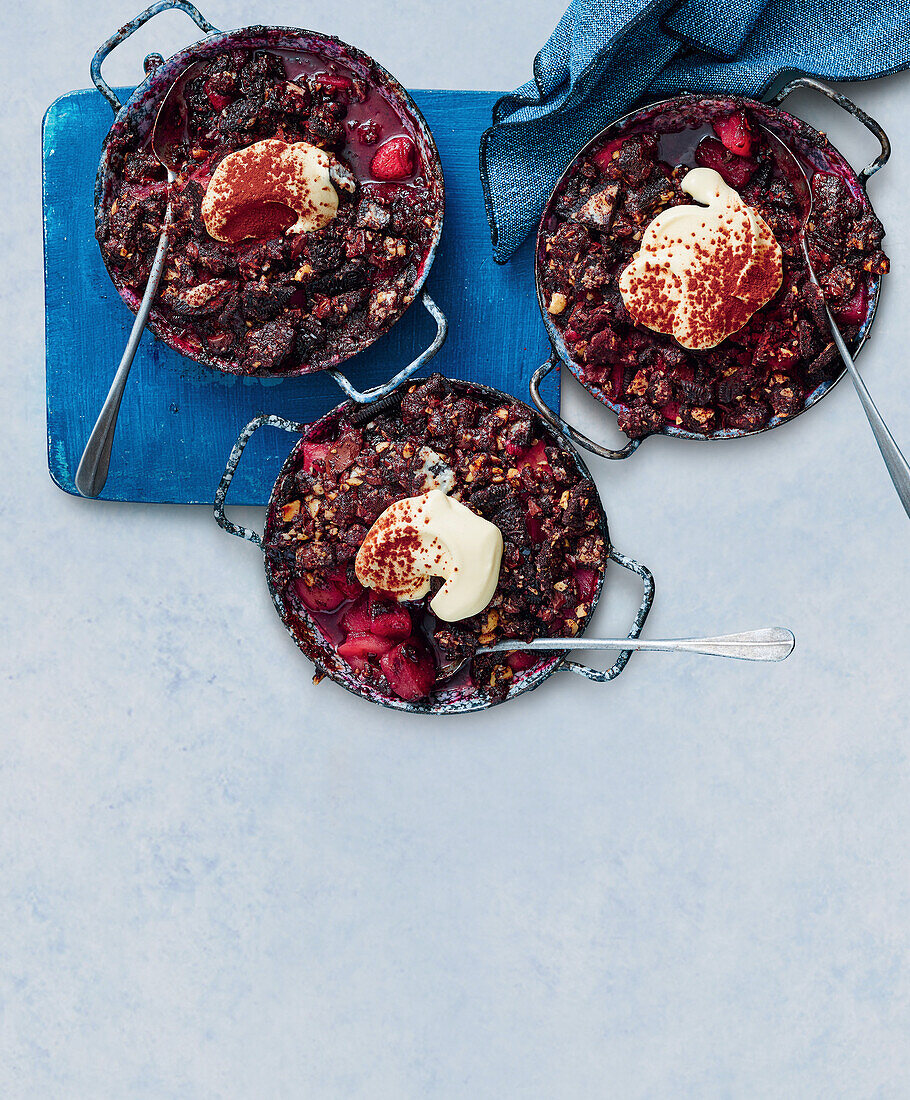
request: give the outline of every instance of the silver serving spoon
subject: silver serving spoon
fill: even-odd
[[[106,399],[87,442],[75,476],[76,487],[84,497],[97,497],[106,483],[113,440],[121,401],[133,359],[139,344],[164,268],[168,245],[168,227],[173,216],[169,197],[162,229],[147,285],[139,305],[126,347]],[[169,192],[176,178],[176,153],[185,133],[186,105],[183,94],[186,83],[193,71],[204,63],[196,62],[183,71],[168,91],[157,112],[150,145],[155,156],[167,170]]]
[[[786,628],[772,627],[717,637],[672,639],[663,640],[638,638],[600,639],[582,637],[558,637],[540,638],[529,641],[508,640],[486,647],[477,647],[476,654],[481,655],[488,653],[524,651],[584,650],[686,652],[752,661],[781,661],[789,657],[795,646],[795,635]],[[442,666],[436,682],[449,679],[468,661],[467,657]]]
[[[509,640],[487,647],[479,647],[476,653],[540,650],[631,650],[677,652],[688,652],[753,661],[782,661],[791,654],[795,646],[795,635],[786,628],[773,627],[716,637],[657,640],[640,638],[604,639],[587,638],[583,636],[538,638],[528,642]]]
[[[910,517],[910,466],[895,441],[871,397],[840,332],[827,303],[825,307],[833,339],[855,387],[890,476],[906,513]],[[769,142],[779,168],[793,186],[803,211],[803,222],[800,232],[800,242],[807,269],[813,282],[819,284],[809,258],[805,234],[813,204],[811,186],[802,165],[782,139],[767,127],[760,126]]]

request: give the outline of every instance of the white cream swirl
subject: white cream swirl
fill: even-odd
[[[783,272],[781,248],[764,219],[713,169],[696,168],[685,175],[680,187],[702,205],[681,205],[665,209],[650,222],[642,237],[641,247],[620,275],[619,286],[626,309],[636,322],[659,332],[670,334],[685,348],[696,351],[714,347],[745,325],[752,315],[772,298],[781,285]]]
[[[329,178],[333,160],[328,153],[306,142],[289,144],[279,139],[266,139],[230,153],[218,165],[207,186],[201,209],[204,222],[209,235],[220,241],[233,242],[262,235],[278,235],[273,231],[283,207],[298,215],[296,221],[283,231],[289,233],[311,232],[327,225],[338,213],[338,195]]]
[[[433,611],[443,621],[455,622],[478,613],[491,601],[497,585],[503,549],[502,535],[497,527],[438,489],[397,501],[387,508],[372,525],[358,551],[354,570],[361,584],[381,591],[399,600],[418,600],[428,593],[432,576],[446,580],[429,605]]]

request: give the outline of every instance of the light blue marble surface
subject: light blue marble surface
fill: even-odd
[[[327,681],[317,688],[271,608],[255,550],[221,534],[205,509],[106,505],[67,498],[51,485],[45,465],[38,125],[45,106],[62,91],[86,84],[89,53],[133,9],[107,0],[84,6],[48,1],[4,11],[2,137],[6,150],[2,220],[5,449],[0,489],[3,665],[0,746],[0,1095],[4,1098],[258,1098],[905,1097],[910,1094],[910,768],[908,764],[908,523],[889,485],[858,405],[846,383],[798,423],[753,441],[711,446],[652,439],[627,464],[595,464],[617,545],[650,565],[659,582],[651,633],[717,632],[775,623],[794,628],[799,649],[780,667],[643,653],[612,686],[562,676],[499,711],[435,723],[371,709]],[[517,85],[560,12],[560,3],[359,2],[318,17],[291,3],[206,5],[213,23],[315,22],[367,48],[412,86]],[[863,366],[896,436],[909,446],[910,75],[851,89],[891,132],[896,154],[869,190],[888,229],[893,271]],[[143,53],[187,41],[183,17],[170,14],[109,65],[109,80],[128,84]],[[858,162],[873,154],[868,138],[806,97],[797,105]],[[631,581],[614,574],[600,626],[621,630],[638,598]],[[566,407],[591,431],[605,431],[570,379]]]

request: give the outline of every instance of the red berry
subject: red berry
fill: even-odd
[[[694,157],[697,165],[717,171],[728,185],[735,188],[741,188],[747,184],[754,174],[758,166],[756,161],[732,153],[716,138],[706,137],[697,146]]]
[[[330,444],[326,443],[304,442],[303,447],[303,467],[306,473],[312,474],[317,462],[324,463]]]
[[[402,180],[414,174],[416,163],[417,150],[412,140],[404,135],[390,139],[379,147],[371,161],[370,172],[374,179],[386,181]]]
[[[545,445],[542,440],[538,440],[534,445],[523,454],[523,456],[516,461],[516,468],[520,469],[526,466],[547,466],[548,462],[545,449]]]
[[[576,584],[579,596],[582,602],[590,602],[594,597],[597,590],[598,574],[593,570],[582,568],[577,568],[575,575]]]
[[[375,120],[369,119],[356,123],[351,123],[350,126],[355,135],[359,138],[362,143],[368,145],[375,145],[382,134],[382,126]]]
[[[754,136],[744,112],[740,111],[726,118],[717,120],[712,123],[712,127],[723,144],[730,152],[740,156],[748,157],[752,153],[754,142]]]

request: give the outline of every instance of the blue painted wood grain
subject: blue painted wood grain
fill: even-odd
[[[65,94],[47,110],[43,132],[45,240],[48,464],[51,477],[61,489],[75,494],[73,478],[83,448],[121,356],[133,319],[108,279],[94,235],[93,187],[101,145],[113,118],[109,107],[95,90],[83,90]],[[548,347],[533,287],[533,242],[527,242],[508,266],[500,267],[492,259],[477,164],[479,135],[488,124],[496,92],[416,90],[413,94],[437,139],[446,181],[446,215],[441,245],[426,288],[449,318],[449,339],[427,369],[483,382],[527,400],[530,372],[546,358]],[[276,413],[302,423],[316,418],[339,402],[341,395],[333,380],[322,374],[290,380],[255,380],[216,372],[178,355],[146,333],[135,359],[120,414],[110,473],[102,498],[123,501],[210,503],[232,444],[244,424],[258,412]],[[341,367],[359,389],[385,381],[430,342],[436,327],[416,302],[389,334]],[[232,485],[232,503],[264,504],[289,444],[285,433],[262,430],[246,453]],[[547,396],[556,405],[559,396],[554,385]]]

